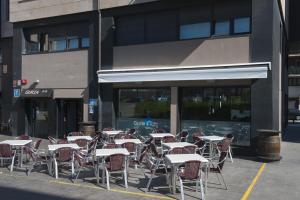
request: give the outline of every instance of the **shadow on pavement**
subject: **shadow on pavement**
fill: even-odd
[[[4,199],[11,200],[76,200],[76,199],[64,197],[56,196],[48,194],[43,193],[39,193],[31,191],[27,191],[14,188],[5,187],[1,186],[0,189],[1,199],[6,200]]]

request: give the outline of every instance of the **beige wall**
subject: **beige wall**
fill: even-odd
[[[39,80],[39,84],[36,84],[36,88],[86,88],[88,85],[87,73],[88,71],[88,50],[83,50],[81,51],[74,51],[70,52],[54,53],[26,55],[22,55],[22,79],[26,79],[30,82],[23,88],[27,88],[34,85],[35,80]]]
[[[113,67],[114,69],[121,68],[128,68],[137,66],[142,67],[176,66],[203,65],[227,64],[238,63],[250,63],[250,45],[249,47],[250,40],[249,36],[243,36],[241,37],[236,37],[215,39],[197,40],[191,40],[170,42],[138,45],[114,47],[114,54]]]
[[[84,12],[94,10],[96,10],[98,6],[98,0],[39,0],[24,2],[20,0],[10,0],[10,21],[12,22],[25,21],[30,20],[50,17],[63,15]]]
[[[100,5],[100,9],[106,9],[116,7],[131,5],[136,4],[151,2],[156,1],[160,1],[158,0],[98,0]]]

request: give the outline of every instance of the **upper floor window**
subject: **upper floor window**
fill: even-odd
[[[211,31],[211,26],[209,22],[205,22],[203,23],[191,24],[185,25],[181,25],[180,28],[180,39],[186,39],[201,38],[210,37]]]
[[[230,21],[217,21],[216,23],[215,21],[214,32],[214,36],[218,36],[229,35],[230,33]]]
[[[75,50],[83,48],[89,48],[90,41],[89,40],[87,28],[86,24],[69,24],[67,25],[63,25],[51,27],[42,27],[30,29],[24,29],[24,40],[23,45],[24,43],[23,53],[51,52],[62,51]]]
[[[238,18],[234,19],[234,33],[238,34],[239,33],[249,33],[250,31],[250,17],[246,17],[244,18]]]

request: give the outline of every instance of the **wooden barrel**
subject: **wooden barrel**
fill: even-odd
[[[271,161],[277,161],[281,159],[280,153],[281,145],[281,141],[279,133],[281,132],[274,130],[264,130],[260,129],[259,131],[258,129],[259,135],[257,147],[257,153],[259,158],[264,160]]]
[[[83,135],[94,136],[95,134],[95,126],[91,125],[86,125],[82,127],[82,132],[85,134]]]

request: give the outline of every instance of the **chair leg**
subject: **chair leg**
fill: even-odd
[[[13,169],[15,157],[14,155],[12,158],[11,168],[10,166],[10,172],[13,172]]]
[[[220,175],[225,186],[225,189],[228,190],[228,188],[224,178],[221,172],[220,171]]]
[[[55,178],[58,179],[58,167],[56,159],[54,159],[55,175]]]
[[[200,180],[196,182],[196,192],[200,191],[199,190],[199,183],[201,179]]]
[[[109,173],[107,169],[105,170],[106,172],[106,177],[107,185],[107,189],[110,190],[109,176]]]
[[[151,176],[147,184],[147,190],[150,191],[150,185],[152,181],[154,172],[150,174],[152,175]]]
[[[77,180],[81,171],[81,167],[80,169],[79,167],[78,172],[75,178],[74,182],[75,184]]]
[[[232,150],[232,149],[229,145],[229,148],[228,153],[229,151],[228,155],[232,163],[233,163]]]
[[[124,178],[125,186],[126,190],[128,187],[128,181],[127,183],[128,180],[127,175],[127,171],[125,168],[124,173]]]
[[[181,195],[181,199],[184,200],[184,195],[183,182],[181,178],[179,178],[180,184]]]
[[[204,200],[205,200],[205,196],[204,191],[202,177],[199,182],[200,182],[201,195],[201,199]]]

